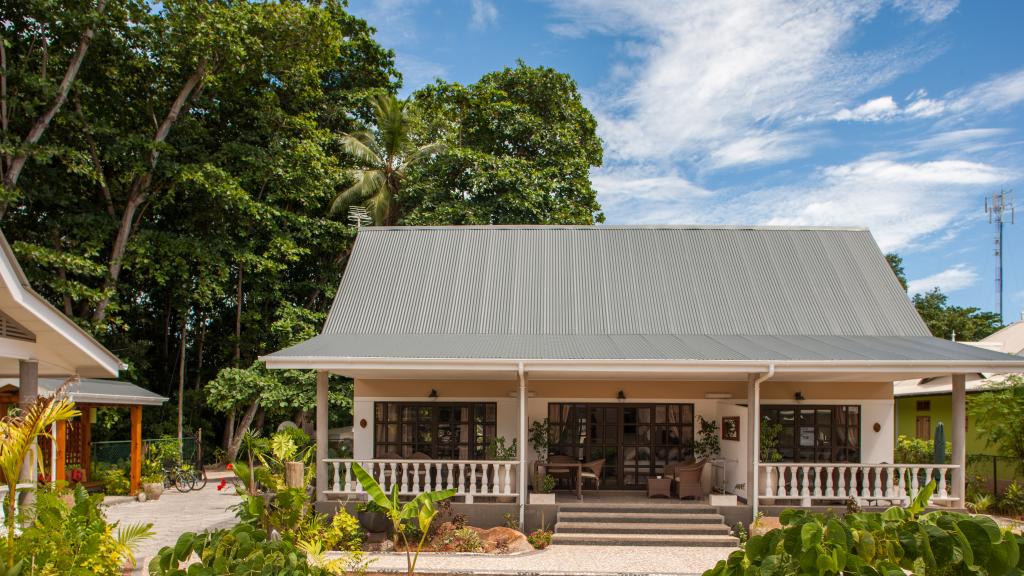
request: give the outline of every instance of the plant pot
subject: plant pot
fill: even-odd
[[[738,506],[737,496],[734,494],[715,494],[713,493],[709,495],[709,504],[712,506]]]
[[[534,492],[529,494],[529,503],[533,505],[554,505],[556,502],[556,495],[553,493],[538,493]]]
[[[164,490],[163,484],[158,482],[154,483],[144,483],[142,486],[144,494],[145,493],[147,500],[159,500]]]
[[[380,512],[366,511],[358,511],[356,515],[361,526],[369,533],[376,533],[389,532],[392,527],[391,522],[386,515]]]

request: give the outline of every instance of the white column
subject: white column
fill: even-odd
[[[328,409],[329,405],[328,392],[329,373],[324,370],[318,370],[316,378],[316,419],[315,424],[316,446],[316,478],[315,501],[325,500],[324,495],[328,486],[328,469],[325,461],[328,456],[328,432],[329,422]]]
[[[26,410],[35,402],[38,396],[38,362],[34,360],[19,360],[19,381],[18,402],[21,409]],[[20,477],[22,482],[35,483],[37,478],[36,465],[36,449],[32,449],[22,466]]]
[[[527,383],[523,363],[519,362],[518,367],[519,389],[519,439],[518,443],[519,449],[519,494],[518,498],[519,506],[519,525],[525,529],[525,516],[528,486],[527,463],[527,404],[528,394]]]
[[[963,508],[965,503],[966,433],[966,395],[965,374],[952,374],[952,424],[951,428],[952,458],[952,464],[959,466],[953,471],[952,484],[952,493],[957,499],[958,507]]]
[[[747,395],[747,432],[748,436],[747,449],[747,460],[748,464],[746,490],[748,503],[753,506],[752,514],[756,516],[758,507],[759,453],[760,420],[759,409],[759,386],[757,374],[749,374],[748,378]]]

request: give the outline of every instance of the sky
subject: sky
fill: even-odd
[[[377,40],[394,51],[404,79],[403,96],[436,79],[468,83],[522,60],[530,66],[550,66],[573,77],[596,119],[604,146],[604,163],[591,174],[609,224],[733,224],[867,226],[883,250],[902,255],[912,293],[940,287],[954,304],[995,310],[994,229],[984,211],[985,197],[1016,188],[1017,204],[1024,210],[1024,38],[1018,31],[1024,16],[1024,2],[1017,0],[901,0],[879,1],[754,0],[676,1],[648,0],[351,0],[350,10],[377,28]],[[1024,307],[1024,217],[1004,228],[1004,319],[1018,320]]]

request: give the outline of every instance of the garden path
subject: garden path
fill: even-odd
[[[143,502],[120,500],[104,508],[108,521],[117,521],[125,523],[151,522],[156,535],[142,543],[136,555],[138,561],[135,573],[144,574],[140,569],[164,546],[173,545],[181,534],[188,531],[195,532],[232,526],[238,522],[234,512],[228,508],[241,501],[230,482],[221,491],[216,488],[224,476],[233,476],[233,472],[208,472],[209,480],[205,488],[187,493],[180,493],[173,489],[164,492],[159,500]]]

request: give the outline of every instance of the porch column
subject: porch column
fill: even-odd
[[[91,420],[94,408],[90,406],[84,406],[80,408],[82,413],[80,419],[80,424],[81,428],[80,433],[81,447],[80,445],[81,463],[83,471],[83,481],[89,481],[91,477]]]
[[[757,374],[748,374],[747,397],[748,402],[747,411],[747,418],[748,422],[747,429],[748,438],[747,447],[747,478],[746,482],[747,502],[753,507],[752,514],[756,516],[758,507],[759,453],[760,417],[759,402],[759,386]]]
[[[957,506],[962,509],[965,505],[965,479],[966,457],[965,441],[966,433],[966,381],[965,374],[952,374],[952,428],[951,432],[952,454],[952,464],[958,465],[952,476],[952,493],[957,499]]]
[[[38,362],[34,360],[19,360],[19,381],[18,402],[19,406],[23,411],[33,404],[38,396]],[[36,456],[34,452],[30,452],[22,467],[20,478],[22,482],[35,483],[37,478],[35,467]]]
[[[527,451],[528,440],[527,435],[527,404],[528,394],[526,376],[524,371],[523,362],[518,362],[519,395],[519,460],[519,525],[525,529],[525,513],[528,496]]]
[[[324,500],[324,495],[328,487],[327,466],[325,461],[328,457],[328,435],[329,419],[328,410],[329,404],[328,393],[329,373],[324,370],[318,370],[316,378],[316,419],[315,423],[316,445],[316,476],[315,501]]]
[[[141,427],[142,413],[142,405],[132,405],[130,408],[130,456],[129,495],[134,496],[138,494],[141,482],[142,456],[142,431]]]
[[[67,421],[61,420],[56,423],[55,451],[53,459],[54,465],[53,481],[56,482],[66,481],[67,432]]]

